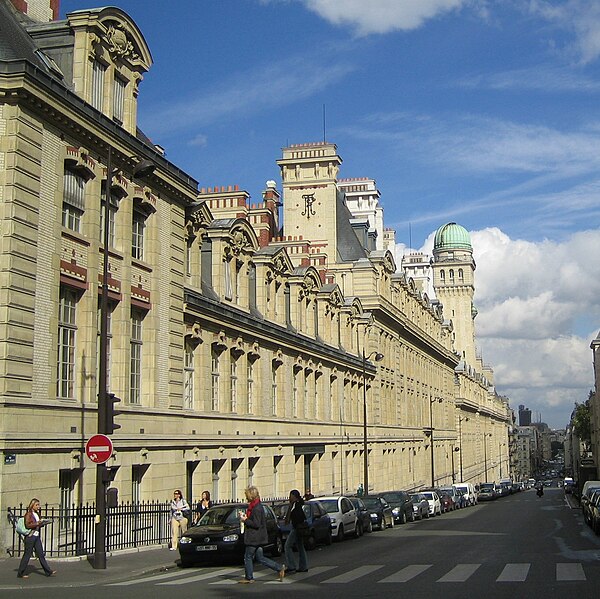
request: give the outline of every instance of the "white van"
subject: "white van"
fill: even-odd
[[[471,483],[465,482],[461,482],[453,485],[457,492],[465,496],[467,501],[467,505],[476,505],[478,502],[477,494],[474,485]]]

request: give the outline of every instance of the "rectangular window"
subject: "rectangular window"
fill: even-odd
[[[219,410],[220,380],[220,365],[219,354],[213,350],[211,357],[211,408],[214,412]]]
[[[134,209],[132,224],[132,255],[133,259],[144,260],[144,233],[146,225],[146,215],[140,211]]]
[[[106,67],[98,61],[93,61],[92,68],[92,84],[91,103],[93,107],[100,111],[103,110],[104,86],[104,82]]]
[[[124,103],[126,83],[124,80],[119,77],[115,77],[113,92],[113,119],[120,124],[122,124],[124,119]]]
[[[297,418],[298,414],[298,371],[294,370],[293,376],[292,399],[292,416]]]
[[[184,354],[184,408],[188,409],[192,409],[194,404],[194,351],[192,346],[190,343],[186,343]]]
[[[62,225],[67,228],[76,232],[80,232],[81,218],[84,212],[85,204],[85,187],[86,179],[80,174],[68,169],[64,173],[64,185],[62,211]]]
[[[75,373],[75,355],[76,321],[76,312],[77,296],[75,291],[68,288],[61,288],[59,302],[58,327],[58,359],[57,394],[59,398],[74,399]]]
[[[253,413],[254,393],[254,365],[252,361],[248,361],[247,366],[247,410],[249,414]]]
[[[130,362],[130,403],[135,404],[141,404],[142,384],[142,358],[143,336],[142,326],[143,318],[143,313],[138,310],[132,309],[131,316]]]
[[[107,388],[109,391],[111,387],[110,383],[111,379],[111,360],[112,338],[112,314],[115,306],[109,303],[107,313],[107,341],[106,345],[107,357],[106,367],[107,379]],[[97,338],[98,341],[97,346],[97,355],[100,356],[101,321],[101,300],[99,297],[97,317],[97,329],[98,333]],[[99,365],[100,360],[98,357],[97,364],[97,379],[99,383]]]
[[[230,370],[230,412],[237,412],[237,385],[238,381],[237,372],[237,361],[231,355]]]
[[[116,214],[118,209],[119,203],[117,196],[112,195],[109,205],[108,224],[108,243],[109,247],[114,247],[115,237],[115,228]],[[104,191],[105,187],[105,182],[103,182],[103,187],[101,204],[100,227],[100,242],[104,244],[104,229],[105,207],[105,195]]]
[[[277,377],[277,367],[274,365],[272,365],[271,376],[271,389],[272,411],[272,415],[276,415],[277,413],[278,386]]]

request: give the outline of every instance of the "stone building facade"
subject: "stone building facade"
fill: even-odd
[[[127,14],[115,8],[75,11],[63,21],[35,22],[16,12],[8,0],[0,0],[3,43],[0,48],[0,218],[2,225],[0,305],[0,446],[0,510],[35,496],[60,507],[94,498],[95,467],[84,455],[85,442],[97,429],[99,338],[99,295],[103,278],[103,213],[108,200],[109,258],[108,386],[122,401],[111,461],[120,500],[166,499],[175,487],[194,500],[207,488],[216,499],[242,498],[244,486],[255,483],[265,496],[286,496],[290,488],[311,488],[314,494],[353,492],[363,480],[364,442],[368,445],[369,490],[416,489],[431,484],[431,461],[435,484],[498,477],[510,416],[507,404],[495,393],[492,373],[475,354],[471,339],[473,266],[469,261],[470,240],[461,231],[462,254],[448,255],[448,226],[440,227],[436,247],[448,267],[457,258],[470,279],[468,285],[452,290],[458,301],[449,317],[444,301],[432,300],[396,264],[388,248],[393,235],[386,230],[378,247],[369,218],[353,218],[337,176],[342,160],[332,142],[284,147],[281,159],[282,194],[270,180],[257,204],[235,186],[199,189],[196,181],[173,164],[137,129],[137,101],[142,78],[153,62],[141,32]],[[154,174],[142,180],[132,174],[141,158],[154,161]],[[469,334],[455,337],[465,318]],[[364,434],[364,403],[367,408],[367,439]],[[113,184],[105,194],[107,176]]]

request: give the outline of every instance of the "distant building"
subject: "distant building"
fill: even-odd
[[[532,421],[532,414],[531,410],[527,408],[523,405],[519,405],[519,426],[530,426]]]

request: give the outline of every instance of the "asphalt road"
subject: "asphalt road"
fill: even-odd
[[[339,598],[391,597],[400,595],[412,599],[463,599],[471,597],[490,599],[510,598],[547,599],[558,598],[597,599],[600,594],[600,541],[583,522],[579,509],[571,509],[561,489],[547,489],[543,498],[537,498],[534,491],[528,491],[427,520],[372,533],[309,552],[310,572],[290,575],[280,584],[274,571],[256,567],[256,584],[242,585],[236,583],[242,574],[242,566],[202,567],[155,572],[106,584],[99,583],[71,589],[63,578],[60,587],[24,588],[28,598],[46,599],[80,597],[91,599],[110,596],[137,599],[231,598],[245,595]]]

